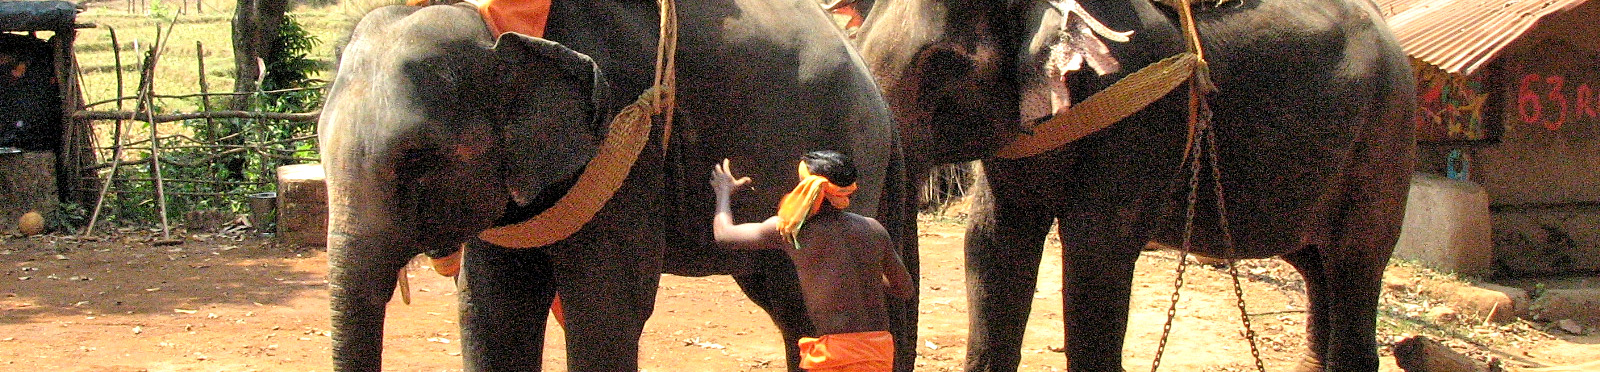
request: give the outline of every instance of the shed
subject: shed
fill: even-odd
[[[91,129],[88,122],[69,120],[71,113],[81,109],[83,105],[77,78],[73,46],[77,28],[94,27],[76,23],[76,16],[80,9],[76,4],[64,1],[26,1],[0,0],[0,169],[0,231],[9,230],[20,215],[30,210],[50,212],[65,193],[78,189],[79,171],[93,159],[90,144]]]
[[[1418,80],[1419,109],[1416,117],[1421,153],[1419,171],[1476,183],[1487,193],[1492,230],[1494,275],[1527,276],[1600,271],[1600,37],[1600,22],[1600,1],[1578,0],[1375,0],[1405,51],[1411,56]]]

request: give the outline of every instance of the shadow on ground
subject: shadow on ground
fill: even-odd
[[[280,305],[304,291],[325,291],[326,268],[306,264],[303,258],[316,252],[310,249],[282,246],[269,239],[245,236],[193,235],[180,245],[154,246],[150,234],[123,234],[91,240],[82,240],[60,237],[7,238],[0,247],[0,290],[0,324],[25,323],[43,317],[104,314],[168,314],[189,312],[206,305],[233,304]]]

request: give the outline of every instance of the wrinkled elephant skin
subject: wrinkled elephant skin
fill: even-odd
[[[852,210],[885,221],[915,273],[915,220],[909,209],[903,163],[888,108],[862,62],[813,1],[717,0],[679,4],[677,111],[668,142],[659,124],[621,187],[589,223],[568,238],[542,248],[500,248],[474,239],[485,228],[525,220],[564,196],[608,133],[610,118],[652,84],[659,11],[652,1],[556,1],[543,39],[512,34],[492,38],[474,9],[464,4],[423,7],[390,6],[372,11],[357,25],[342,57],[319,127],[330,200],[329,240],[335,365],[341,371],[376,371],[381,365],[384,307],[394,291],[397,270],[418,253],[446,254],[468,244],[459,277],[463,352],[469,370],[540,370],[546,314],[554,294],[559,292],[565,308],[570,371],[637,371],[639,334],[651,313],[661,272],[688,275],[733,274],[743,290],[777,322],[790,348],[791,370],[795,370],[794,339],[811,333],[792,266],[782,252],[731,252],[714,247],[710,230],[714,201],[707,179],[713,163],[730,157],[736,173],[753,177],[757,190],[740,194],[734,213],[740,221],[754,221],[771,215],[783,192],[798,179],[793,166],[807,150],[834,149],[852,155],[862,171]],[[916,317],[914,300],[893,302],[894,330],[906,356],[912,355]]]
[[[1195,252],[1231,258],[1284,257],[1308,279],[1308,354],[1303,371],[1376,371],[1375,319],[1382,271],[1397,239],[1415,147],[1413,130],[1406,119],[1414,109],[1414,83],[1407,61],[1374,5],[1366,0],[1237,0],[1197,7],[1198,24],[1212,78],[1221,91],[1210,96],[1219,148],[1221,183],[1236,250],[1223,245],[1212,188],[1200,189]],[[991,195],[976,202],[967,242],[969,299],[972,306],[967,367],[968,371],[1016,371],[1045,235],[1054,222],[1064,244],[1064,306],[1068,361],[1072,371],[1120,371],[1134,262],[1148,240],[1179,246],[1186,200],[1187,173],[1179,172],[1187,130],[1187,99],[1180,88],[1145,109],[1097,133],[1031,158],[983,160]],[[912,161],[944,162],[983,158],[1068,102],[1078,102],[1142,67],[1184,50],[1173,9],[1146,1],[1082,1],[1083,9],[1114,32],[1132,32],[1124,44],[1105,34],[1083,41],[1089,22],[1061,16],[1072,4],[1055,1],[880,0],[856,38],[860,51],[886,92]],[[1200,184],[1211,185],[1208,171]]]

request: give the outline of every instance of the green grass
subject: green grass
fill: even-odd
[[[131,96],[136,93],[140,63],[144,54],[157,39],[157,30],[172,26],[171,36],[156,66],[154,88],[157,95],[186,95],[200,92],[200,63],[204,63],[206,90],[213,93],[233,91],[235,73],[231,40],[232,3],[206,4],[204,13],[174,14],[176,23],[142,12],[128,13],[124,2],[91,3],[88,10],[78,16],[79,23],[94,23],[100,27],[80,30],[76,45],[85,102],[91,103],[118,98],[117,74],[119,70],[111,42],[111,31],[115,31],[121,51],[122,96]],[[312,57],[324,66],[323,77],[332,68],[335,44],[347,31],[353,21],[337,5],[316,7],[299,7],[290,14],[319,39],[320,43]],[[156,104],[168,111],[196,111],[199,105],[199,99],[165,99]],[[115,104],[90,107],[94,110],[115,110]],[[205,48],[203,58],[197,52],[197,43]],[[176,2],[169,2],[168,8],[176,8]]]
[[[212,93],[232,93],[235,73],[232,46],[233,1],[208,0],[201,12],[195,12],[191,4],[187,14],[177,14],[178,0],[171,0],[129,12],[128,2],[103,2],[85,3],[88,9],[77,17],[78,22],[94,24],[99,27],[78,30],[75,46],[84,103],[109,102],[93,106],[88,110],[107,111],[119,110],[113,99],[137,95],[142,58],[158,39],[158,30],[172,30],[154,70],[153,89],[158,96],[184,96],[202,92],[200,71],[203,62],[205,74],[205,91]],[[233,194],[262,191],[261,186],[215,187],[179,182],[173,179],[198,179],[213,171],[214,163],[203,166],[172,166],[164,170],[171,218],[177,219],[189,210],[207,209],[240,210],[243,198]],[[333,66],[335,48],[357,19],[338,4],[296,5],[290,15],[319,41],[309,57],[322,67],[312,78],[327,78]],[[108,199],[103,221],[136,225],[150,225],[158,221],[152,207],[151,185],[148,181],[120,182],[114,191],[123,192]],[[200,98],[160,98],[154,103],[159,112],[193,112],[202,110]],[[110,145],[115,128],[115,121],[98,121],[93,124],[102,159],[111,157]],[[124,143],[150,139],[150,126],[140,122],[128,122],[122,128]],[[170,148],[162,153],[165,159],[205,156],[207,152],[174,148],[188,143],[163,141]],[[156,126],[162,136],[189,135],[196,124],[171,122]],[[123,167],[117,179],[149,178],[148,170],[143,166]],[[147,157],[146,145],[138,145],[123,154],[123,161]],[[226,97],[212,97],[211,109],[228,108]],[[264,172],[250,180],[270,182],[270,174]],[[133,111],[137,102],[125,101],[124,111]],[[112,29],[117,34],[116,46],[112,42]],[[197,44],[203,46],[204,53],[197,51]]]

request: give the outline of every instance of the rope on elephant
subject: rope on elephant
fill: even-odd
[[[1178,3],[1170,6],[1179,9],[1181,32],[1185,43],[1186,51],[1152,64],[1124,77],[1105,89],[1070,107],[1066,111],[1030,128],[1030,133],[1018,136],[996,153],[998,158],[1015,159],[1036,156],[1099,131],[1141,110],[1170,92],[1183,82],[1191,82],[1191,103],[1216,90],[1209,77],[1209,71],[1193,18],[1193,11],[1190,0],[1157,0],[1160,4]],[[1079,15],[1097,34],[1117,42],[1127,42],[1126,38],[1102,25],[1074,3],[1064,11]],[[1189,141],[1194,139],[1194,119],[1191,114]],[[1221,4],[1227,0],[1210,0],[1216,4]]]
[[[660,39],[658,43],[655,81],[653,86],[642,93],[638,99],[623,109],[614,117],[600,149],[568,192],[550,208],[526,221],[483,231],[477,237],[495,245],[511,248],[530,248],[544,246],[566,239],[586,224],[609,200],[621,186],[635,163],[649,136],[652,122],[657,115],[663,116],[663,132],[662,145],[665,150],[670,133],[671,118],[675,103],[675,60],[678,24],[674,0],[657,0],[660,7]]]
[[[1024,135],[1012,141],[997,152],[996,157],[1011,159],[1030,157],[1059,147],[1105,128],[1141,110],[1188,80],[1198,62],[1197,54],[1184,52],[1147,66],[1123,78],[1109,87],[1070,107],[1067,111],[1033,127],[1031,135]]]

